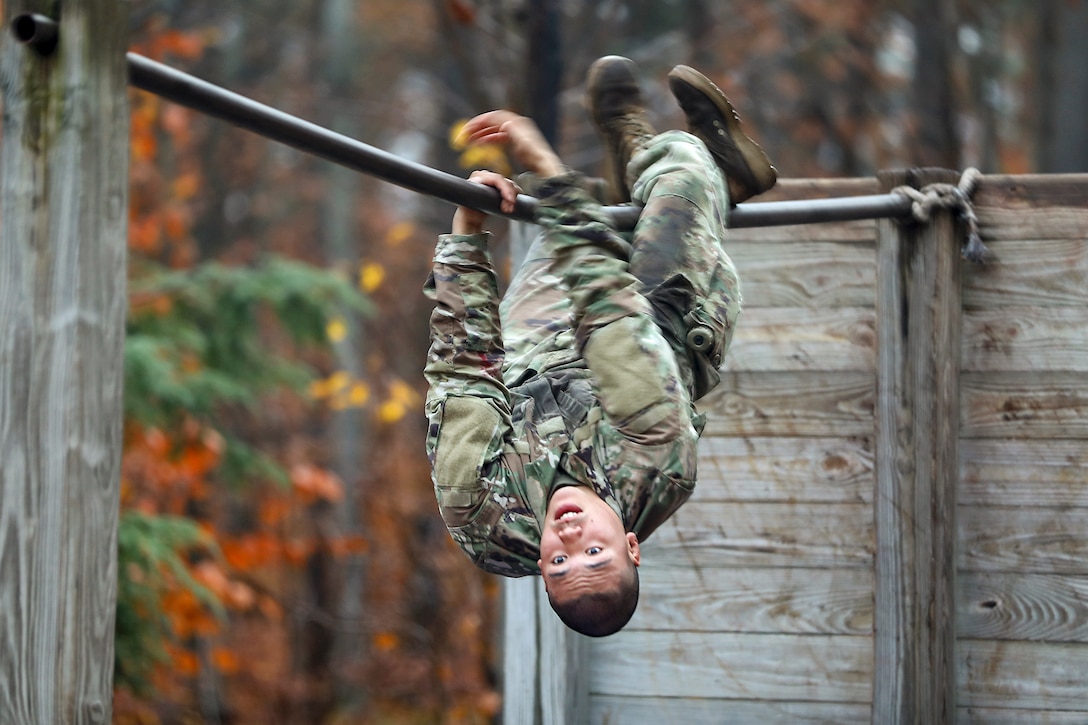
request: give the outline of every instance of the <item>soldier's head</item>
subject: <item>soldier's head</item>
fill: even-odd
[[[615,511],[592,490],[581,486],[569,486],[557,490],[549,502],[541,536],[539,564],[552,608],[568,627],[588,636],[604,636],[620,630],[633,615],[638,602],[639,584],[637,569],[640,559],[639,543],[634,533],[626,532],[622,521]]]

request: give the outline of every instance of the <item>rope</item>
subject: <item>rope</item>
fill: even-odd
[[[984,264],[992,254],[982,242],[978,232],[978,220],[970,200],[978,185],[981,175],[977,168],[967,168],[962,174],[958,184],[937,183],[928,185],[920,190],[907,186],[900,186],[892,189],[890,193],[904,195],[912,200],[911,215],[914,220],[920,223],[926,223],[930,221],[935,210],[946,210],[954,212],[965,223],[967,230],[967,240],[961,252],[962,256],[971,263]]]

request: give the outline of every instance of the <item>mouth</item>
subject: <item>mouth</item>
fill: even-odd
[[[574,504],[563,504],[556,509],[554,519],[558,523],[566,523],[577,519],[583,512],[582,508]]]

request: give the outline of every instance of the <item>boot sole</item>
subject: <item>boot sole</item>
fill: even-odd
[[[730,202],[735,204],[771,189],[777,181],[777,171],[761,147],[741,130],[741,121],[732,104],[722,91],[701,73],[687,66],[675,66],[668,76],[669,87],[686,115],[692,99],[708,103],[717,111],[713,131],[690,124],[689,131],[704,141],[729,181]]]

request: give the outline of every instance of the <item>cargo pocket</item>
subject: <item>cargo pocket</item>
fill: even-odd
[[[650,445],[670,440],[689,424],[681,382],[672,351],[656,325],[647,318],[631,316],[622,318],[599,329],[591,336],[585,350],[586,360],[596,380],[602,407],[618,429],[631,438]]]
[[[488,486],[484,478],[486,469],[495,461],[501,451],[502,417],[489,403],[475,398],[463,397],[450,397],[443,402],[432,472],[437,502],[443,518],[451,529],[465,525],[474,518],[488,491]]]

